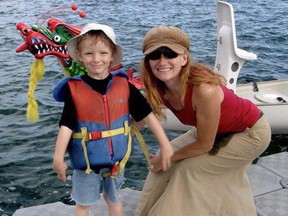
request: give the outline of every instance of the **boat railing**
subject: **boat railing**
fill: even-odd
[[[233,7],[231,4],[221,1],[219,1],[217,5],[217,49],[216,60],[214,70],[218,71],[225,77],[226,81],[226,86],[231,90],[236,93],[236,86],[239,73],[243,65],[246,60],[257,60],[257,55],[251,52],[246,51],[237,47],[236,31],[235,27],[234,12]]]

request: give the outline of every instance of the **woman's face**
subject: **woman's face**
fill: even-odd
[[[165,83],[176,78],[177,79],[183,66],[185,66],[187,62],[187,56],[186,52],[183,54],[178,54],[171,50],[171,49],[164,47],[162,47],[158,49],[151,53],[146,56],[149,60],[149,62],[152,72],[157,78]]]

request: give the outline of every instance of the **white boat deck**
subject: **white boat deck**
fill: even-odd
[[[288,216],[288,151],[263,157],[258,160],[257,164],[253,164],[248,171],[248,175],[252,185],[255,200],[258,214],[258,216]],[[17,210],[12,216],[69,216],[74,215],[74,206],[66,205],[60,202],[25,208]],[[141,192],[126,188],[121,190],[121,196],[123,201],[125,216],[133,216]],[[93,206],[90,212],[90,216],[108,216],[106,204],[102,198],[97,205]]]

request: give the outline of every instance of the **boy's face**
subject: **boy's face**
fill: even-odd
[[[108,75],[109,74],[108,70],[110,66],[110,64],[113,60],[113,55],[112,51],[109,46],[108,46],[100,40],[99,39],[96,43],[91,41],[89,38],[85,38],[78,46],[78,48],[77,52],[78,58],[83,64],[87,70],[89,76],[95,79],[105,79]]]

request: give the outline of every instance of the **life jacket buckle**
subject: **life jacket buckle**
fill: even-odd
[[[114,163],[112,169],[111,167],[110,176],[114,176],[118,171],[119,166],[119,162],[115,162],[117,163]]]
[[[88,141],[92,140],[101,139],[102,137],[102,136],[101,132],[97,132],[99,131],[95,132],[87,132],[87,139]]]

